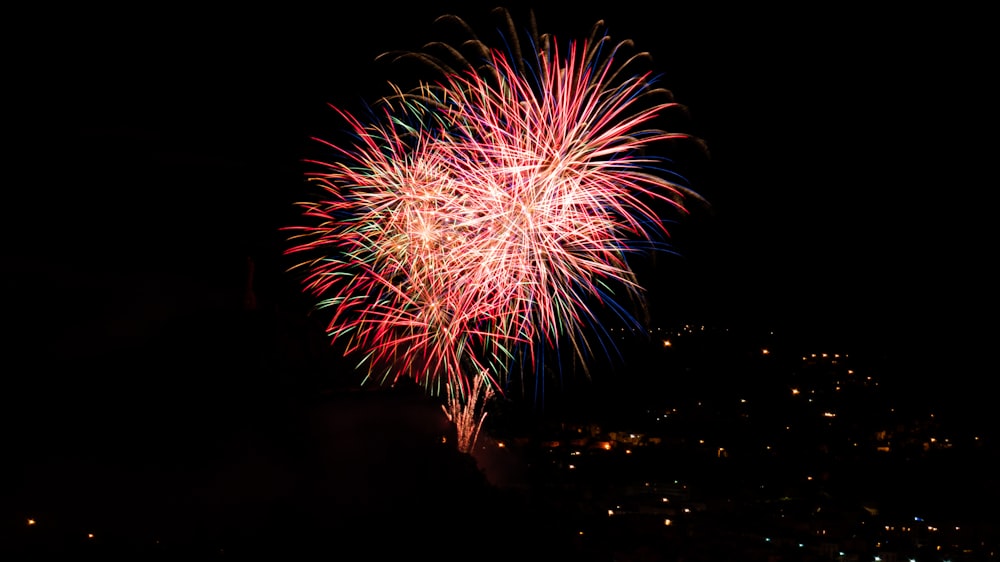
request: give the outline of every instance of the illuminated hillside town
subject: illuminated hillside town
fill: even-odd
[[[880,359],[831,348],[799,349],[773,332],[752,336],[721,328],[691,325],[642,333],[615,333],[625,363],[590,377],[567,375],[561,392],[553,382],[543,410],[524,396],[494,398],[467,466],[516,513],[533,513],[555,556],[594,561],[776,561],[955,562],[1000,559],[996,430],[963,422],[952,411],[935,409],[932,401],[908,400],[900,380],[883,380],[887,366]],[[40,502],[33,508],[30,490],[16,500],[17,520],[7,519],[0,533],[0,545],[19,553],[94,552],[224,554],[232,539],[206,531],[200,539],[177,539],[172,551],[170,533],[150,527],[135,537],[109,523],[89,529],[86,508],[63,514]],[[363,432],[365,401],[384,396],[401,404],[428,402],[422,391],[345,385],[346,377],[320,376],[298,389],[309,409],[326,401],[348,422],[311,431],[320,460],[282,458],[283,472],[244,485],[295,498],[293,481],[312,471],[317,480],[341,478],[342,472],[323,473],[348,441],[381,435]],[[441,421],[444,413],[433,404],[418,415],[432,421],[414,443],[389,445],[402,450],[392,463],[420,465],[420,456],[438,450],[455,452],[455,426]],[[256,513],[278,500],[247,499],[234,492],[239,510]],[[404,513],[433,512],[436,490],[419,496]],[[314,521],[310,529],[320,537],[337,533]],[[233,486],[225,476],[199,485]],[[381,479],[398,468],[375,468]],[[401,486],[419,486],[416,475]],[[211,505],[223,518],[228,510]],[[395,521],[392,512],[376,514]]]
[[[928,404],[907,403],[905,388],[882,382],[882,364],[833,349],[794,351],[773,334],[744,339],[721,329],[685,325],[673,331],[655,330],[644,336],[623,332],[621,341],[645,375],[634,378],[647,390],[621,389],[621,408],[599,419],[571,413],[529,436],[511,432],[488,446],[515,448],[533,462],[532,490],[576,523],[583,550],[604,552],[604,560],[737,560],[936,561],[995,560],[1000,554],[996,436],[991,428],[962,423]],[[613,388],[602,390],[600,400],[615,401]]]

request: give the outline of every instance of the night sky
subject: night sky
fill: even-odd
[[[412,404],[329,404],[303,410],[290,397],[324,377],[356,382],[354,372],[315,373],[312,359],[329,355],[321,323],[286,270],[281,229],[299,218],[292,203],[306,196],[304,158],[323,154],[311,137],[333,138],[343,130],[329,103],[357,113],[383,93],[397,68],[374,60],[384,51],[415,49],[445,33],[432,22],[446,12],[465,17],[484,38],[493,38],[492,4],[464,1],[407,4],[351,2],[349,8],[244,3],[230,10],[179,6],[22,8],[6,22],[13,33],[5,54],[6,176],[0,213],[0,277],[5,295],[1,434],[9,454],[0,501],[18,513],[61,513],[69,525],[132,516],[136,533],[170,526],[193,513],[207,521],[222,515],[209,508],[247,499],[305,498],[295,509],[318,525],[367,525],[349,511],[368,501],[373,521],[388,494],[405,493],[415,523],[435,487],[460,478],[421,464],[405,481],[396,479],[393,462],[413,462],[438,432]],[[637,3],[539,3],[537,25],[562,40],[581,39],[603,18],[613,39],[630,39],[653,56],[653,68],[689,114],[677,126],[705,141],[709,154],[690,153],[680,164],[711,207],[699,207],[671,228],[678,253],[638,264],[649,292],[654,324],[701,323],[774,331],[800,339],[805,348],[831,347],[882,358],[903,397],[935,398],[985,419],[996,316],[992,173],[983,173],[994,154],[995,111],[986,103],[995,68],[978,13],[905,10],[839,3],[778,9],[765,3],[687,2],[648,9]],[[256,512],[226,522],[239,534],[292,523],[280,509],[241,528]],[[219,486],[206,485],[200,466],[251,458],[214,473]],[[258,313],[248,320],[244,306],[250,263]],[[461,518],[462,488],[454,488],[448,506]],[[508,4],[517,23],[528,21],[526,4]],[[310,468],[303,474],[276,460],[294,457]],[[96,520],[83,517],[86,506],[100,506]],[[330,496],[346,510],[330,516]]]
[[[991,176],[977,173],[990,155],[985,36],[976,31],[980,14],[904,11],[839,4],[785,11],[764,4],[666,3],[659,10],[586,3],[535,9],[539,27],[560,39],[581,38],[603,18],[613,39],[630,38],[651,54],[662,82],[690,112],[682,127],[705,141],[711,154],[684,161],[693,187],[711,203],[674,227],[678,256],[661,256],[646,276],[656,323],[705,322],[771,328],[808,337],[867,346],[909,365],[903,373],[929,392],[965,395],[965,385],[978,381],[995,317],[992,232],[986,229]],[[385,90],[392,69],[373,60],[385,50],[414,49],[440,36],[433,18],[448,12],[465,17],[483,37],[492,37],[491,3],[443,2],[396,7],[360,2],[347,9],[263,5],[226,11],[167,6],[126,11],[71,7],[57,13],[25,12],[13,25],[23,30],[7,58],[7,153],[14,171],[4,184],[2,267],[8,313],[7,358],[50,381],[80,380],[66,365],[95,364],[162,341],[176,321],[241,309],[250,258],[258,301],[294,317],[306,313],[280,255],[284,242],[277,229],[297,219],[291,203],[305,196],[302,159],[318,150],[309,137],[332,138],[341,127],[328,102],[356,112]],[[160,392],[170,379],[147,385],[139,373],[124,387],[92,370],[88,380],[104,387]],[[212,321],[196,322],[210,336],[237,346],[240,334]],[[510,3],[516,22],[526,22],[527,8]],[[198,355],[179,343],[174,353]]]

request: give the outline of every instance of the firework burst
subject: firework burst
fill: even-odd
[[[321,169],[310,176],[324,191],[318,201],[300,204],[310,225],[296,227],[289,253],[311,256],[300,264],[306,289],[332,310],[328,332],[383,381],[408,375],[433,393],[465,398],[483,382],[490,393],[503,387],[514,365],[534,372],[543,368],[543,353],[568,344],[583,365],[592,352],[591,335],[604,333],[597,310],[609,310],[633,324],[632,310],[643,305],[643,289],[629,263],[630,254],[669,249],[665,221],[657,210],[665,204],[672,212],[685,213],[685,200],[697,197],[663,159],[651,156],[650,145],[691,137],[652,126],[664,112],[680,108],[649,72],[628,73],[637,56],[617,64],[629,42],[614,44],[596,28],[590,39],[559,49],[553,37],[533,35],[531,57],[525,60],[518,40],[507,41],[507,50],[491,49],[476,38],[474,62],[449,46],[437,43],[457,64],[424,53],[394,53],[391,59],[418,59],[440,74],[408,91],[398,87],[377,106],[380,111],[368,123],[338,109],[357,141],[347,148],[329,144],[336,159],[316,163]]]

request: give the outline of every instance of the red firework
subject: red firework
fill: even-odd
[[[523,358],[531,371],[540,350],[568,343],[582,360],[590,353],[587,331],[600,323],[595,308],[628,309],[624,303],[642,303],[644,293],[626,257],[666,238],[659,206],[685,213],[684,198],[697,197],[676,176],[663,172],[663,160],[649,155],[652,144],[689,136],[653,127],[660,114],[678,106],[665,90],[654,88],[651,73],[627,74],[615,60],[628,41],[609,47],[607,35],[568,44],[565,57],[548,37],[534,44],[541,45],[530,67],[500,50],[489,50],[485,68],[466,65],[457,72],[425,55],[443,74],[438,81],[383,100],[382,113],[368,123],[340,110],[357,141],[349,147],[329,146],[338,158],[320,164],[321,171],[310,176],[325,193],[318,201],[301,203],[310,225],[297,227],[290,252],[314,257],[301,263],[306,289],[332,310],[328,333],[382,377],[410,376],[434,393],[466,394],[472,377],[479,377],[498,389],[513,362]]]

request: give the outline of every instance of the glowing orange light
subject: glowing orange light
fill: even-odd
[[[32,519],[33,518],[28,518],[27,520],[27,524],[28,526],[32,526],[36,524],[36,520]]]

